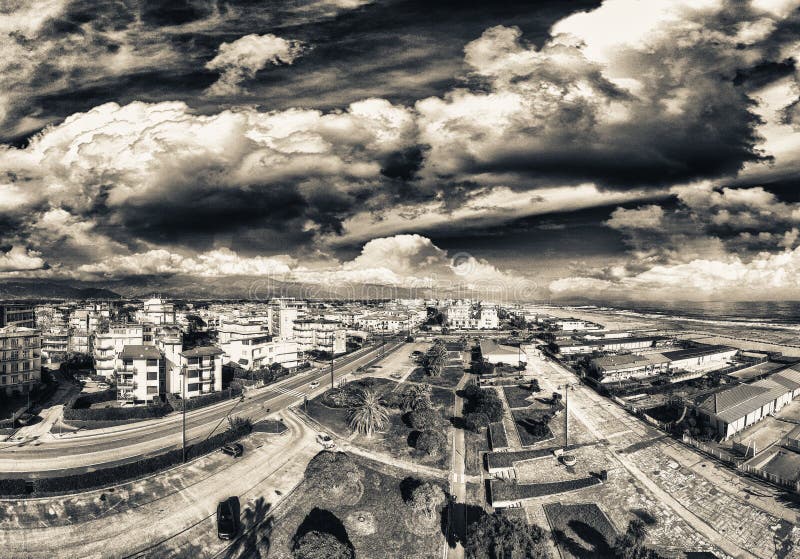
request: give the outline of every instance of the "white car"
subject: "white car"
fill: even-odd
[[[313,389],[319,387],[320,384],[319,381],[312,381],[309,386]]]
[[[330,436],[324,433],[319,433],[316,438],[317,442],[326,449],[333,449],[337,447],[335,443]]]

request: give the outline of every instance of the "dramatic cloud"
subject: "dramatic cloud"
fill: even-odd
[[[240,38],[231,43],[221,43],[217,56],[206,64],[206,68],[221,72],[220,78],[208,90],[209,95],[218,96],[235,95],[243,91],[240,85],[243,81],[254,78],[257,72],[271,65],[285,64],[290,65],[301,54],[303,47],[301,42],[281,38],[271,34],[259,35],[252,34]]]
[[[46,267],[46,263],[41,257],[40,253],[30,250],[20,246],[14,246],[11,249],[0,255],[0,272],[14,272],[40,270]]]

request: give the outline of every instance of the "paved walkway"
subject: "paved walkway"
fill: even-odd
[[[511,450],[518,450],[522,449],[522,443],[509,405],[505,395],[505,391],[500,387],[494,387],[494,389],[503,403],[503,413],[502,424],[506,433],[508,445]]]
[[[770,502],[775,514],[762,506],[756,496],[743,492],[743,484],[750,485],[748,480],[741,478],[733,484],[730,476],[716,476],[714,472],[708,472],[708,462],[702,455],[667,438],[587,387],[578,385],[570,396],[570,412],[598,439],[607,441],[616,458],[625,470],[656,496],[695,530],[728,554],[739,557],[779,558],[791,556],[790,546],[800,544],[800,530],[788,522],[788,517],[796,521],[798,510],[779,501],[776,494],[763,496],[763,503]],[[544,372],[542,381],[546,386],[576,380],[574,375],[558,364],[549,362],[537,364]],[[764,484],[752,484],[759,493]]]

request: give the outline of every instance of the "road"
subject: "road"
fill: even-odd
[[[243,457],[235,460],[216,452],[173,472],[116,487],[116,492],[125,496],[118,505],[105,507],[100,497],[101,491],[89,492],[73,498],[52,497],[19,504],[12,500],[0,501],[10,513],[5,515],[0,530],[0,542],[3,557],[32,559],[58,557],[80,558],[131,557],[194,557],[198,558],[256,556],[250,549],[259,545],[261,524],[302,479],[307,463],[320,449],[311,430],[290,413],[283,413],[282,417],[289,430],[283,435],[252,434],[245,442],[246,451]],[[219,541],[216,532],[216,505],[232,495],[240,498],[244,530],[236,542]],[[74,499],[82,499],[92,503],[94,513],[81,515]],[[24,507],[45,505],[46,514],[32,515]],[[160,481],[175,476],[178,487]],[[142,503],[140,495],[147,495],[147,500]],[[128,504],[127,499],[137,500],[136,504]]]
[[[117,427],[59,435],[51,434],[29,442],[0,444],[0,477],[45,477],[90,470],[138,460],[181,446],[181,414],[173,414],[165,418],[145,421]],[[330,368],[321,367],[291,377],[273,385],[250,391],[243,401],[237,399],[187,412],[187,443],[204,439],[226,428],[228,415],[248,417],[257,420],[325,390],[330,386]],[[359,367],[402,346],[405,342],[387,341],[385,349],[380,343],[352,355],[335,360],[335,381],[351,374]],[[316,380],[320,386],[314,389],[308,385]]]
[[[465,470],[465,447],[464,430],[460,428],[454,429],[452,460],[450,478],[450,490],[453,500],[451,509],[449,542],[453,540],[452,536],[457,535],[457,541],[453,547],[447,546],[447,559],[464,559],[464,549],[462,543],[466,536],[467,512]],[[467,383],[471,375],[465,374],[456,387],[454,405],[454,417],[463,417],[463,398],[457,394]]]

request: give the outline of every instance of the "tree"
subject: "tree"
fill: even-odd
[[[488,427],[490,422],[488,417],[485,413],[475,412],[472,412],[464,414],[464,425],[466,429],[477,433],[483,428]]]
[[[343,543],[332,534],[320,531],[312,530],[300,537],[295,544],[293,551],[293,555],[294,559],[354,559],[355,555],[353,548]]]
[[[404,411],[408,411],[416,409],[420,407],[430,407],[431,386],[427,384],[416,384],[408,386],[401,396],[401,406]]]
[[[468,527],[465,548],[465,554],[468,559],[543,559],[548,556],[545,546],[544,531],[537,525],[531,525],[519,518],[515,517],[510,518],[500,513],[496,512],[490,515],[485,513]]]
[[[355,402],[350,410],[349,422],[350,428],[354,431],[370,437],[376,432],[384,430],[388,423],[388,414],[375,391],[370,389],[366,389],[358,393]]]
[[[630,521],[624,534],[618,537],[614,545],[614,553],[616,558],[623,559],[661,559],[661,556],[655,551],[646,547],[645,542],[647,534],[647,529],[645,523],[641,519],[637,518]]]
[[[411,425],[414,429],[422,431],[435,429],[439,427],[441,423],[441,417],[439,412],[429,406],[420,406],[415,409],[409,414],[409,418]]]
[[[419,433],[414,446],[419,450],[430,456],[435,457],[441,455],[447,443],[446,437],[442,431],[426,430]]]
[[[412,491],[411,498],[408,504],[416,512],[429,521],[434,519],[445,500],[445,496],[442,489],[439,485],[428,482],[424,482]]]
[[[357,487],[357,482],[363,477],[363,472],[347,453],[324,450],[312,458],[305,470],[305,479],[310,487],[335,494],[342,493],[346,490],[351,490]]]

